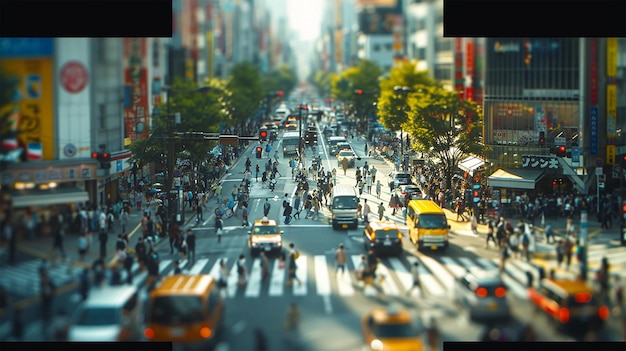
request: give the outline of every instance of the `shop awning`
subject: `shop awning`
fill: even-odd
[[[458,163],[458,167],[462,170],[467,172],[472,173],[476,170],[484,165],[484,160],[474,156],[468,156],[468,157],[464,159]]]
[[[20,208],[34,206],[42,206],[62,204],[81,203],[85,202],[89,200],[89,196],[87,192],[83,190],[73,187],[68,188],[58,188],[46,190],[34,189],[12,191],[11,195],[14,208]]]
[[[488,186],[491,187],[505,188],[522,189],[534,189],[537,182],[541,179],[544,174],[544,172],[540,170],[510,169],[499,169],[488,177]]]

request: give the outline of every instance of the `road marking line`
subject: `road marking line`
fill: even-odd
[[[255,258],[252,263],[251,271],[248,277],[247,282],[245,293],[245,297],[259,297],[261,290],[261,261],[259,258]]]
[[[200,259],[193,265],[189,271],[189,274],[192,275],[197,275],[201,274],[204,269],[207,265],[209,261],[209,259]]]
[[[293,290],[293,295],[298,296],[303,296],[307,294],[307,278],[308,274],[307,265],[307,256],[301,255],[296,261],[296,267],[297,265],[296,273],[296,277],[300,280],[301,284],[298,284],[295,280],[292,282]]]
[[[329,277],[327,261],[325,256],[319,255],[315,255],[314,259],[315,281],[318,295],[330,295],[331,293],[330,279]]]
[[[390,263],[392,268],[396,273],[396,274],[404,288],[407,292],[413,285],[413,282],[411,274],[398,258],[393,257],[388,259]]]
[[[454,282],[454,276],[446,269],[436,260],[428,256],[422,254],[418,256],[420,260],[432,274],[434,276],[439,280],[446,291],[448,291],[453,288]]]
[[[441,257],[440,259],[444,264],[447,269],[451,271],[455,278],[460,278],[466,274],[466,270],[453,259],[450,257]]]
[[[234,265],[232,267],[229,273],[229,275],[227,283],[227,296],[229,297],[233,297],[236,295],[238,286],[239,286],[239,280],[237,270],[237,260]]]
[[[279,266],[279,261],[278,259],[274,261],[274,266],[272,272],[270,281],[269,292],[268,291],[269,296],[279,296],[283,295],[284,285],[283,281],[285,277],[285,268],[281,269]]]

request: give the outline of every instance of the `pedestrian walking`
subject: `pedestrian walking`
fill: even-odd
[[[488,222],[488,230],[486,238],[485,247],[486,248],[490,247],[489,246],[489,242],[492,241],[496,247],[498,247],[498,243],[495,238],[494,233],[498,227],[493,219]]]
[[[107,253],[107,251],[108,233],[104,231],[100,231],[99,236],[98,234],[99,246],[99,252],[100,256],[105,257],[106,257]]]
[[[500,264],[499,269],[501,274],[503,274],[505,270],[505,266],[506,262],[510,256],[510,250],[507,244],[505,239],[503,239],[500,243],[500,254],[499,252],[500,260]]]
[[[299,251],[295,249],[295,244],[290,242],[289,247],[288,258],[289,264],[287,285],[291,285],[293,283],[293,279],[297,281],[298,285],[302,284],[300,280],[297,276],[297,266],[296,261],[299,257]]]
[[[198,205],[197,207],[196,205],[196,222],[202,221],[203,219],[203,210],[202,206]]]
[[[121,210],[120,215],[120,220],[121,230],[122,232],[126,232],[126,228],[128,220],[129,215],[128,213],[128,209],[125,207],[124,206]]]
[[[470,218],[470,225],[471,231],[475,234],[477,234],[477,224],[478,226],[477,220],[475,214],[472,214]]]
[[[379,179],[377,182],[376,180],[376,195],[379,200],[381,196],[382,187],[382,185]]]
[[[556,241],[554,235],[554,233],[551,225],[549,224],[548,224],[545,229],[545,235],[546,241],[549,245],[549,243],[553,243]]]
[[[226,266],[226,261],[223,259],[221,259],[219,264],[218,279],[217,283],[218,287],[222,290],[226,288],[227,287],[228,277],[230,274]]]
[[[260,171],[260,167],[259,164],[256,164],[255,169],[255,178],[256,182],[260,181],[258,180]]]
[[[258,327],[254,329],[255,350],[256,351],[269,351],[267,339],[264,332],[259,328]]]
[[[301,197],[300,197],[297,192],[294,198],[293,210],[295,211],[294,216],[293,214],[294,219],[300,219],[301,207]]]
[[[248,217],[248,211],[247,202],[244,201],[242,204],[241,208],[242,210],[242,226],[246,227],[249,226]]]
[[[269,200],[267,197],[263,207],[263,213],[264,217],[267,217],[271,208],[271,203],[270,205]]]
[[[187,233],[185,238],[185,242],[187,246],[188,255],[189,259],[191,262],[195,262],[196,239],[195,235],[190,227],[188,230],[187,228]]]
[[[343,275],[345,272],[345,267],[347,260],[347,256],[344,247],[345,246],[341,243],[337,249],[335,253],[336,270],[336,274],[337,273],[341,272]]]
[[[382,221],[384,216],[385,211],[385,207],[383,203],[384,202],[381,202],[378,207],[378,213],[379,221]]]
[[[367,199],[364,199],[364,202],[362,210],[363,214],[363,220],[365,225],[367,226],[369,222],[369,216],[371,212],[371,210],[369,204],[367,203]]]
[[[56,291],[56,286],[52,281],[49,275],[47,270],[40,270],[40,289],[41,311],[42,320],[44,321],[43,325],[45,326],[47,323],[51,321],[52,315],[51,316],[53,304]]]
[[[84,268],[79,278],[79,293],[81,297],[81,300],[84,301],[87,299],[90,287],[90,283],[89,268]]]
[[[63,244],[65,231],[60,225],[55,231],[53,241],[52,256],[55,257],[57,251],[60,253],[62,260],[66,260],[66,255]]]
[[[79,260],[81,263],[84,259],[87,252],[89,248],[89,245],[87,235],[83,232],[78,239],[78,248]]]
[[[238,283],[239,286],[243,286],[245,285],[247,281],[247,277],[245,263],[245,255],[241,254],[238,259],[237,264],[236,262],[237,267]]]
[[[556,253],[556,258],[557,268],[560,268],[564,260],[564,239],[563,241],[562,239],[557,242],[557,245],[555,249]]]
[[[571,263],[573,244],[573,243],[569,238],[565,238],[563,242],[563,250],[564,260],[566,265],[566,269],[569,270]]]
[[[141,267],[143,267],[145,263],[146,258],[147,248],[143,238],[139,237],[137,242],[135,246],[135,253],[137,256],[138,261]]]
[[[284,206],[283,216],[285,217],[284,222],[285,224],[289,224],[291,220],[292,216],[291,217],[292,209],[289,203],[287,202]]]
[[[524,232],[522,235],[521,243],[522,245],[522,255],[523,257],[527,262],[530,261],[530,256],[529,252],[530,248],[530,238],[531,234],[527,223],[524,227],[525,227]]]
[[[419,267],[419,263],[416,259],[416,261],[414,261],[412,266],[411,269],[411,274],[413,282],[412,287],[407,290],[406,294],[409,295],[416,287],[420,291],[422,290],[421,286],[420,277]]]

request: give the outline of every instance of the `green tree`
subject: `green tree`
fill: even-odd
[[[261,76],[258,67],[246,62],[235,65],[233,69],[231,77],[227,80],[226,87],[228,94],[226,101],[226,108],[228,112],[228,125],[237,127],[241,130],[244,130],[245,124],[258,110],[258,108],[263,99],[264,93],[261,83]]]
[[[12,120],[12,116],[14,105],[13,98],[18,87],[19,81],[17,77],[12,76],[0,69],[0,140],[13,139],[17,137],[18,131],[14,129],[14,124]],[[6,160],[12,150],[0,148],[0,170],[4,170],[7,163],[12,161]]]
[[[340,100],[349,105],[354,105],[356,101],[354,90],[359,89],[371,96],[377,96],[379,89],[379,78],[382,73],[381,69],[376,62],[368,60],[360,60],[356,66],[347,69],[341,73],[332,77],[332,96],[336,99]]]
[[[292,67],[286,64],[284,64],[279,66],[262,77],[262,86],[266,95],[272,92],[282,91],[286,94],[292,91],[296,87],[297,83],[297,76],[295,72]]]
[[[309,82],[315,87],[320,97],[324,97],[331,96],[332,90],[332,80],[335,75],[334,73],[326,71],[318,71],[316,72],[312,70],[309,78]]]
[[[392,131],[396,131],[406,129],[405,125],[408,120],[408,112],[407,98],[411,91],[416,91],[419,86],[438,86],[437,82],[429,76],[428,71],[416,71],[414,63],[404,62],[400,65],[392,68],[388,76],[380,81],[380,95],[377,102],[379,121],[386,128]],[[408,88],[403,90],[404,87]]]
[[[439,161],[446,177],[447,187],[451,188],[452,175],[459,162],[465,157],[471,154],[482,155],[487,150],[481,140],[483,116],[480,107],[474,102],[460,99],[457,92],[446,90],[442,88],[429,86],[422,86],[417,88],[415,92],[410,93],[408,97],[409,110],[408,115],[408,121],[405,125],[406,129],[410,133],[415,150],[426,154],[432,159]]]

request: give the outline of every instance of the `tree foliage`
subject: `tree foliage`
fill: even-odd
[[[408,120],[407,107],[407,96],[411,91],[415,91],[421,86],[438,86],[438,83],[428,75],[428,71],[417,71],[414,64],[409,62],[404,62],[399,66],[393,67],[388,76],[380,81],[380,94],[377,104],[380,123],[387,129],[394,131],[405,129],[405,125]],[[409,89],[404,92],[396,91],[396,87],[405,87]]]
[[[286,64],[283,64],[272,70],[262,77],[262,85],[264,92],[264,94],[268,94],[272,92],[282,91],[286,94],[294,90],[297,84],[298,79],[296,74],[292,67]]]
[[[368,93],[368,95],[373,96],[377,95],[379,90],[379,78],[382,73],[381,69],[376,62],[368,60],[360,60],[357,66],[349,68],[337,75],[333,76],[331,81],[332,85],[331,93],[334,98],[340,100],[349,105],[355,103],[355,96],[354,91],[358,89]]]
[[[228,125],[232,126],[236,126],[243,130],[244,123],[257,112],[259,105],[263,99],[264,93],[261,82],[261,76],[258,67],[246,62],[237,64],[233,69],[232,74],[226,82],[226,89],[228,92],[226,108],[228,112]]]
[[[483,120],[482,111],[475,102],[460,99],[457,92],[449,91],[439,87],[423,85],[419,87],[408,95],[408,121],[404,125],[412,138],[412,143],[415,150],[426,154],[432,159],[439,160],[446,176],[448,186],[450,186],[453,172],[461,160],[470,154],[481,155],[486,151],[484,145],[480,140],[482,132],[481,128]]]
[[[316,72],[312,71],[308,81],[317,89],[318,95],[324,97],[331,96],[332,86],[332,80],[335,75],[334,73],[327,71],[318,71]]]

